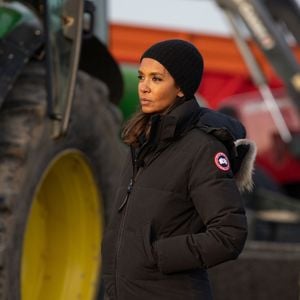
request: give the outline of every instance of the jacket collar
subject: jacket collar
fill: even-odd
[[[163,141],[168,141],[180,136],[194,125],[196,121],[200,111],[200,107],[195,98],[182,102],[173,107],[167,114],[163,115],[153,115],[151,118],[151,127],[149,139],[153,143],[158,144]]]
[[[140,147],[131,147],[133,160],[137,161],[139,166],[145,165],[149,165],[172,141],[181,136],[195,125],[198,119],[200,107],[195,98],[189,100],[177,102],[167,113],[162,115],[156,114],[151,117],[150,132],[148,140],[146,140],[141,137]]]

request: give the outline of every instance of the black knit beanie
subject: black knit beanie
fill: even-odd
[[[164,66],[168,71],[174,79],[178,87],[180,87],[185,97],[188,98],[192,97],[195,93],[201,81],[203,70],[203,60],[201,55],[195,46],[189,42],[183,40],[177,39],[172,39],[159,42],[153,45],[145,51],[141,57],[140,61],[144,58],[150,58],[154,59]]]

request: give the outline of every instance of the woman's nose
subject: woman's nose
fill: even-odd
[[[150,89],[146,81],[142,82],[139,83],[139,88],[141,92],[145,93],[150,91]]]

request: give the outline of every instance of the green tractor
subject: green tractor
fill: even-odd
[[[123,91],[122,75],[117,64],[105,46],[106,34],[105,1],[50,0],[0,1],[0,300],[93,300],[101,298],[101,244],[103,228],[109,208],[109,200],[114,192],[114,186],[123,159],[124,149],[119,139],[121,116],[117,106]]]

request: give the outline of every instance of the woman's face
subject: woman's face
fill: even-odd
[[[173,78],[165,68],[157,61],[153,59],[149,58],[143,58],[140,65],[139,72],[139,79],[138,90],[141,108],[144,113],[162,113],[175,102],[177,96],[181,97],[184,95],[180,90],[175,84],[175,82]]]

